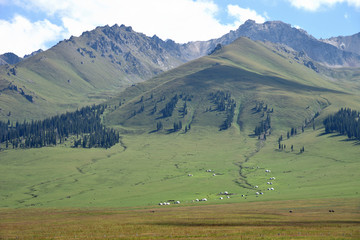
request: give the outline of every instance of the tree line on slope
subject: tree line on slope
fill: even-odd
[[[216,105],[216,107],[214,111],[224,112],[226,113],[226,117],[224,121],[220,126],[219,130],[225,130],[229,128],[231,126],[235,112],[236,103],[229,92],[218,91],[215,93],[210,93],[209,97],[211,102]],[[210,107],[209,111],[212,111]]]
[[[330,115],[326,118],[324,119],[323,123],[325,127],[325,133],[337,132],[341,134],[341,135],[345,135],[349,138],[353,138],[359,140],[360,140],[360,131],[359,112],[354,110],[352,110],[349,108],[341,108],[338,112],[332,115]]]
[[[91,147],[109,148],[119,142],[119,135],[115,130],[106,128],[101,122],[101,117],[106,107],[102,105],[84,107],[77,111],[51,117],[43,120],[27,122],[25,121],[22,123],[16,122],[15,126],[8,121],[7,123],[0,120],[0,144],[5,142],[5,148],[8,148],[11,143],[13,148],[38,148],[48,146],[54,146],[62,143],[71,136],[76,136],[77,140],[74,141],[74,147],[93,148]]]

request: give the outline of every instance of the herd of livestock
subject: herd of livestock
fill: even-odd
[[[168,205],[172,204],[169,202],[173,202],[173,204],[180,204],[180,201],[170,200],[169,201],[161,202],[158,204],[162,206]],[[225,195],[229,200],[231,194],[232,195],[234,194],[227,192],[229,191],[223,191],[225,192],[221,192],[217,195]],[[193,202],[199,202],[208,201],[207,198],[201,198],[203,199],[197,199],[191,201]],[[273,182],[271,182],[277,178],[273,177],[270,177],[269,180],[272,180],[265,183],[268,185],[273,185]],[[255,195],[262,195],[265,193],[261,192],[255,192]],[[268,191],[271,191],[276,190],[272,187],[267,188]],[[264,171],[267,173],[271,173],[271,170],[267,169]],[[212,171],[213,170],[209,169],[205,171],[211,173]],[[225,198],[222,196],[219,197],[220,201],[221,200]],[[192,174],[188,174],[189,177],[191,177],[194,175]],[[254,188],[258,188],[257,184],[256,186],[255,184]],[[215,172],[212,176],[216,176]],[[245,195],[240,195],[243,197],[245,197]]]

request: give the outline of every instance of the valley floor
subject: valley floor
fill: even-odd
[[[124,238],[129,239],[212,239],[240,239],[306,238],[319,239],[355,239],[359,237],[360,201],[358,189],[360,163],[358,158],[360,151],[357,141],[348,141],[345,137],[332,134],[324,136],[322,130],[308,130],[281,142],[288,147],[278,150],[277,136],[269,136],[265,142],[241,133],[236,127],[225,131],[195,129],[185,134],[163,134],[125,135],[120,143],[109,149],[75,149],[65,145],[38,149],[18,150],[7,150],[0,152],[0,239],[22,238],[27,239],[104,239]],[[171,206],[158,206],[164,202],[170,202]],[[175,201],[180,201],[180,205],[174,205]],[[209,201],[195,201],[205,198]]]

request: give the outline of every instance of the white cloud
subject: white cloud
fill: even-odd
[[[0,20],[0,30],[1,36],[0,41],[0,53],[13,52],[21,57],[26,54],[28,54],[35,50],[42,49],[46,48],[46,42],[55,40],[61,36],[62,28],[51,23],[47,20],[42,21],[32,22],[21,16],[17,15],[10,21]]]
[[[216,38],[236,28],[248,19],[252,19],[258,22],[264,22],[265,18],[255,12],[254,10],[242,8],[236,5],[229,5],[227,9],[229,15],[236,19],[232,24],[221,24],[216,17],[220,10],[218,5],[211,0],[109,0],[12,0],[13,4],[25,9],[30,12],[46,14],[48,19],[58,19],[62,26],[57,26],[45,20],[30,24],[29,29],[36,29],[39,33],[38,39],[34,39],[32,34],[25,36],[26,30],[18,27],[13,30],[19,32],[23,39],[29,39],[32,45],[44,47],[46,42],[61,34],[60,38],[68,38],[72,35],[79,36],[82,32],[91,30],[98,26],[119,24],[124,24],[128,26],[132,26],[135,31],[144,33],[149,36],[156,35],[163,39],[171,39],[179,43]],[[27,52],[37,50],[38,47],[31,47],[30,43],[26,44],[22,43],[24,49],[27,48]],[[42,39],[40,39],[40,33],[44,33]],[[6,23],[9,25],[17,25],[14,23]],[[0,34],[5,31],[0,29]],[[15,51],[8,47],[9,51]],[[23,53],[23,49],[17,51]],[[43,31],[39,31],[42,26]]]
[[[325,6],[326,7],[331,7],[339,3],[346,3],[351,6],[353,6],[357,8],[360,8],[360,0],[288,0],[291,4],[297,8],[300,8],[309,11],[316,11]]]
[[[235,17],[237,20],[237,24],[239,25],[243,23],[247,20],[249,19],[253,20],[258,23],[262,23],[266,21],[266,18],[260,15],[254,10],[252,10],[248,8],[242,8],[237,5],[228,5],[228,11],[229,15]]]
[[[155,34],[164,39],[170,38],[178,42],[187,42],[191,40],[206,40],[210,38],[218,37],[232,29],[233,25],[222,25],[215,17],[219,10],[217,5],[211,0],[153,0],[151,1],[145,0],[64,0],[60,1],[54,0],[15,0],[17,5],[30,10],[43,12],[51,16],[55,16],[61,19],[64,27],[68,32],[67,37],[71,35],[79,36],[83,31],[89,30],[102,25],[124,24],[133,27],[135,31],[142,32],[148,35],[153,35]]]

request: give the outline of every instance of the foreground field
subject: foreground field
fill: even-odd
[[[358,199],[325,199],[321,200],[293,201],[275,201],[251,203],[241,203],[229,204],[162,208],[158,207],[142,209],[52,209],[42,208],[14,210],[0,210],[0,239],[360,239],[360,216],[359,203]]]

